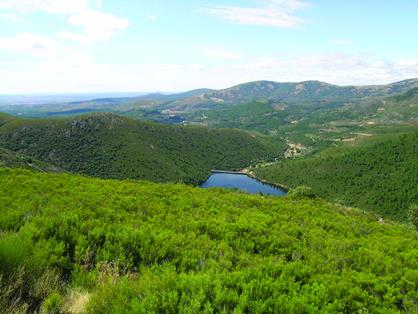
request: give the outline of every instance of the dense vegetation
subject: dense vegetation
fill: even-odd
[[[239,169],[264,159],[269,159],[282,154],[283,148],[268,141],[262,137],[236,130],[217,129],[189,126],[168,126],[134,120],[107,113],[98,113],[91,115],[67,119],[31,120],[17,119],[3,115],[0,119],[0,145],[10,150],[54,164],[69,171],[105,178],[121,178],[144,179],[156,181],[179,181],[195,183],[204,179],[211,169]]]
[[[47,174],[18,169],[0,169],[0,306],[4,312],[20,312],[41,310],[51,313],[85,311],[92,313],[319,313],[361,313],[416,313],[418,309],[418,235],[415,230],[393,222],[379,223],[374,216],[361,211],[328,204],[320,199],[263,197],[216,189],[206,190],[180,185],[94,179],[66,174]]]
[[[281,83],[266,81],[259,81],[242,84],[221,90],[202,89],[174,95],[153,94],[130,98],[121,98],[99,99],[90,101],[29,107],[21,106],[12,106],[2,109],[13,114],[36,117],[49,117],[59,115],[72,115],[82,112],[99,111],[113,112],[120,115],[167,124],[196,124],[220,128],[235,128],[258,132],[270,137],[272,141],[282,146],[287,142],[304,145],[304,154],[314,153],[357,135],[374,133],[376,128],[384,126],[408,123],[418,118],[418,104],[417,100],[418,78],[385,85],[367,86],[338,86],[316,81],[308,81],[297,83]]]
[[[382,129],[395,127],[412,123],[418,119],[418,88],[413,88],[393,96],[378,96],[382,91],[380,87],[375,90],[371,87],[357,88],[350,88],[346,90],[357,90],[359,94],[368,94],[376,96],[344,98],[344,93],[337,97],[330,91],[335,89],[323,84],[323,90],[317,92],[322,95],[318,100],[318,95],[296,101],[300,95],[278,100],[267,97],[236,104],[215,107],[210,110],[200,110],[183,117],[186,121],[194,123],[216,127],[236,128],[259,132],[269,136],[277,142],[285,142],[304,145],[304,154],[312,154],[331,146],[335,146],[354,137],[362,137],[380,133]],[[387,87],[387,94],[393,93],[404,90],[405,85]],[[304,85],[305,92],[309,91],[307,81]],[[153,118],[153,116],[144,115],[145,118]],[[268,88],[262,88],[266,94]],[[407,84],[409,88],[415,84]],[[316,93],[315,89],[311,93]]]
[[[333,201],[340,201],[347,205],[352,205],[366,209],[373,210],[381,215],[398,219],[405,220],[409,208],[418,202],[418,131],[395,135],[388,134],[382,138],[372,139],[340,148],[327,150],[317,156],[285,161],[255,169],[257,176],[272,182],[276,182],[292,187],[300,185],[308,185],[320,196]]]
[[[38,160],[6,149],[0,147],[0,167],[17,168],[25,168],[34,170],[38,171],[49,172],[63,172],[63,170],[55,166]]]
[[[395,96],[385,98],[383,101],[383,105],[379,107],[378,113],[376,115],[376,119],[383,121],[397,121],[414,120],[418,119],[418,86],[404,93],[399,94]]]
[[[89,313],[374,313],[418,313],[418,130],[412,125],[417,117],[417,80],[409,80],[384,86],[340,87],[316,81],[297,83],[252,82],[223,90],[198,90],[176,95],[153,95],[129,99],[107,99],[61,105],[56,113],[48,105],[37,108],[13,107],[15,114],[38,116],[70,115],[82,112],[111,110],[125,115],[176,124],[202,124],[217,128],[163,125],[135,120],[108,113],[100,113],[72,118],[27,120],[0,114],[0,312]],[[94,177],[196,183],[204,179],[211,169],[238,169],[282,156],[287,146],[315,156],[262,164],[252,168],[257,176],[292,188],[288,196],[282,198],[250,195],[218,189],[203,190],[180,184],[160,184],[142,181],[103,180],[66,173],[62,169]],[[404,226],[385,217],[407,222]],[[318,196],[338,204],[330,204]]]

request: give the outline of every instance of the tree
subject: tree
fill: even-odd
[[[418,204],[412,204],[409,208],[408,210],[407,217],[409,223],[412,224],[418,231]]]

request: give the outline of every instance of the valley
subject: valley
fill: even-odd
[[[166,124],[181,125],[198,125],[219,128],[237,128],[266,135],[283,145],[287,141],[296,145],[303,145],[303,155],[316,152],[330,146],[335,146],[342,142],[368,134],[379,133],[388,127],[406,124],[415,124],[418,120],[418,79],[411,79],[386,85],[366,86],[339,86],[317,81],[308,81],[297,83],[281,83],[266,81],[251,82],[220,90],[200,89],[178,94],[153,94],[127,98],[107,98],[88,101],[38,106],[0,106],[0,111],[24,117],[44,117],[69,116],[91,112],[112,112],[119,115]]]
[[[414,313],[418,307],[418,206],[418,122],[417,79],[382,86],[364,87],[339,87],[319,82],[290,83],[256,82],[218,91],[204,89],[176,95],[156,95],[63,104],[62,111],[51,111],[52,105],[14,108],[0,115],[0,306],[8,313],[180,313],[253,313],[341,313],[363,312]]]
[[[73,118],[39,119],[21,119],[6,115],[0,116],[0,146],[15,152],[36,158],[55,165],[69,171],[102,178],[145,179],[160,182],[184,182],[196,184],[206,179],[211,169],[240,169],[267,159],[272,159],[282,154],[283,146],[266,137],[239,130],[213,129],[196,126],[172,126],[140,121],[108,113],[97,113]]]
[[[113,98],[62,104],[62,111],[56,114],[69,116],[58,118],[45,113],[51,106],[33,106],[25,115],[39,118],[6,115],[0,116],[0,147],[75,173],[104,178],[152,180],[158,182],[183,182],[197,185],[205,181],[213,169],[236,170],[247,168],[258,178],[277,185],[295,188],[300,185],[308,185],[319,195],[330,201],[363,208],[382,216],[405,221],[409,207],[418,202],[416,187],[418,173],[416,164],[418,109],[418,80],[412,79],[386,85],[366,86],[338,86],[316,81],[308,81],[297,83],[279,83],[267,81],[250,82],[222,90],[200,89],[178,94],[153,94],[127,98]],[[108,110],[114,113],[99,112],[73,116],[83,110],[89,111],[86,105],[94,111]],[[365,188],[371,181],[375,187],[366,193]],[[395,160],[393,154],[384,155],[389,149],[399,156]],[[382,176],[381,171],[389,172]]]
[[[270,182],[282,183],[292,188],[302,185],[310,186],[315,193],[333,202],[341,202],[348,206],[354,206],[373,211],[382,216],[406,221],[409,208],[418,202],[418,126],[413,126],[382,135],[363,138],[365,139],[349,141],[346,145],[333,148],[328,148],[313,156],[291,159],[276,163],[260,165],[253,169],[256,175]]]
[[[127,1],[105,0],[0,0],[0,314],[418,314],[418,1],[237,0]]]

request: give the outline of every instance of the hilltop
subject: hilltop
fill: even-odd
[[[266,99],[276,101],[281,101],[287,103],[303,103],[317,101],[341,101],[370,96],[383,96],[403,92],[418,86],[418,78],[385,85],[367,86],[340,86],[318,81],[304,81],[295,83],[291,82],[286,83],[282,83],[270,81],[260,81],[250,82],[234,86],[226,89],[215,91],[207,91],[201,95],[202,99],[209,100],[217,99],[227,103],[244,103],[256,99]]]
[[[194,126],[170,126],[136,120],[108,113],[98,113],[90,115],[63,119],[19,119],[4,115],[0,119],[0,147],[50,163],[69,171],[98,177],[109,178],[147,179],[154,181],[179,181],[195,183],[205,179],[211,169],[240,169],[262,160],[271,159],[282,153],[282,148],[260,136],[237,130],[213,129]]]
[[[307,104],[318,106],[337,104],[342,104],[347,101],[360,100],[364,98],[389,96],[407,91],[418,86],[418,79],[411,79],[384,85],[358,86],[340,86],[318,81],[287,82],[259,81],[245,83],[219,90],[209,89],[204,88],[176,94],[160,94],[156,93],[134,97],[108,98],[94,99],[87,101],[65,103],[32,107],[24,106],[3,106],[0,110],[15,114],[21,114],[34,117],[41,117],[59,115],[72,115],[92,111],[108,111],[130,116],[171,123],[178,123],[188,119],[188,114],[201,110],[212,110],[226,106],[243,104],[257,100],[266,100],[296,105]],[[178,119],[168,119],[178,115]]]

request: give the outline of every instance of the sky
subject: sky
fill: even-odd
[[[271,80],[281,82],[311,80],[318,80],[341,85],[383,84],[410,78],[418,78],[418,0],[337,0],[77,0],[0,0],[0,94],[115,92],[174,92],[202,88],[224,88],[244,82],[259,80]]]

